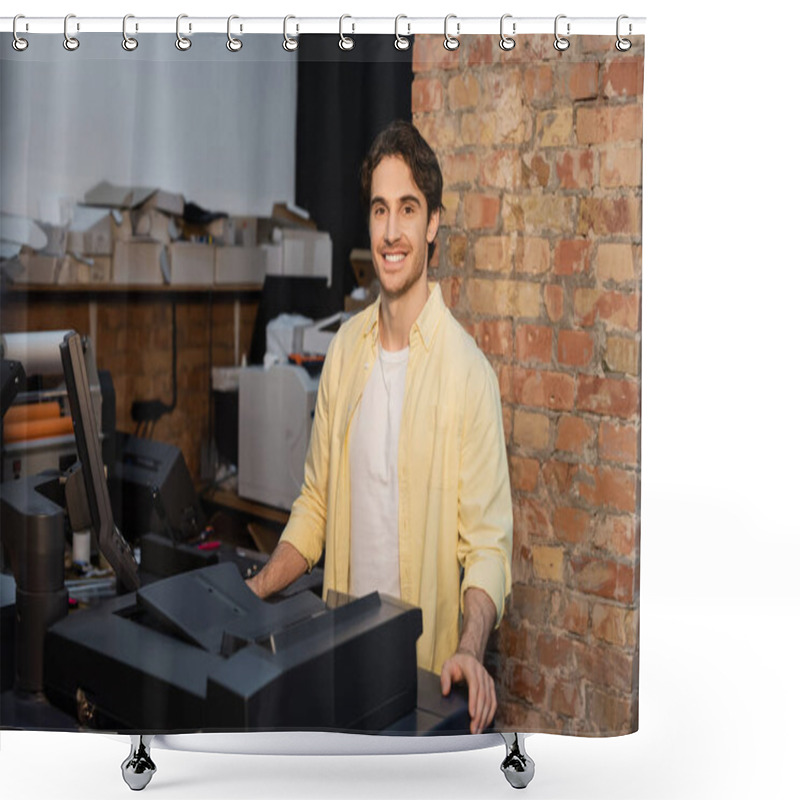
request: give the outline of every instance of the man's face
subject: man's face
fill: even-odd
[[[421,280],[427,281],[427,247],[434,239],[438,230],[439,214],[437,209],[428,220],[427,202],[422,192],[416,184],[410,169],[400,156],[386,156],[379,162],[372,175],[370,209],[370,231],[372,258],[383,293],[392,300],[404,295]]]

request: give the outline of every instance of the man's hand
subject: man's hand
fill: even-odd
[[[305,559],[293,545],[287,542],[279,542],[270,559],[261,571],[246,581],[247,586],[260,598],[264,599],[274,593],[282,590],[306,572],[307,566]]]
[[[482,664],[475,656],[466,652],[458,651],[444,663],[441,674],[442,695],[449,695],[452,683],[467,682],[469,694],[468,707],[471,720],[470,731],[473,735],[482,732],[492,721],[497,709],[497,705],[494,681]]]

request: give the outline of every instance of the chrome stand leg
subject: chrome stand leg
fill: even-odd
[[[128,786],[135,791],[143,790],[149,783],[156,770],[156,766],[150,757],[150,745],[154,737],[153,735],[131,735],[131,750],[129,755],[121,765],[123,778]]]
[[[510,785],[514,788],[521,789],[525,788],[534,777],[535,767],[533,760],[525,752],[523,735],[515,733],[502,733],[506,748],[506,757],[501,765],[501,769]]]

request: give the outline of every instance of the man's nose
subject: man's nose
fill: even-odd
[[[384,239],[389,243],[396,241],[400,236],[398,216],[393,212],[389,211],[387,214],[386,226],[384,232]]]

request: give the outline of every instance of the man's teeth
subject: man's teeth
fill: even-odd
[[[393,262],[399,262],[405,258],[405,254],[386,254],[384,257],[386,261]]]

